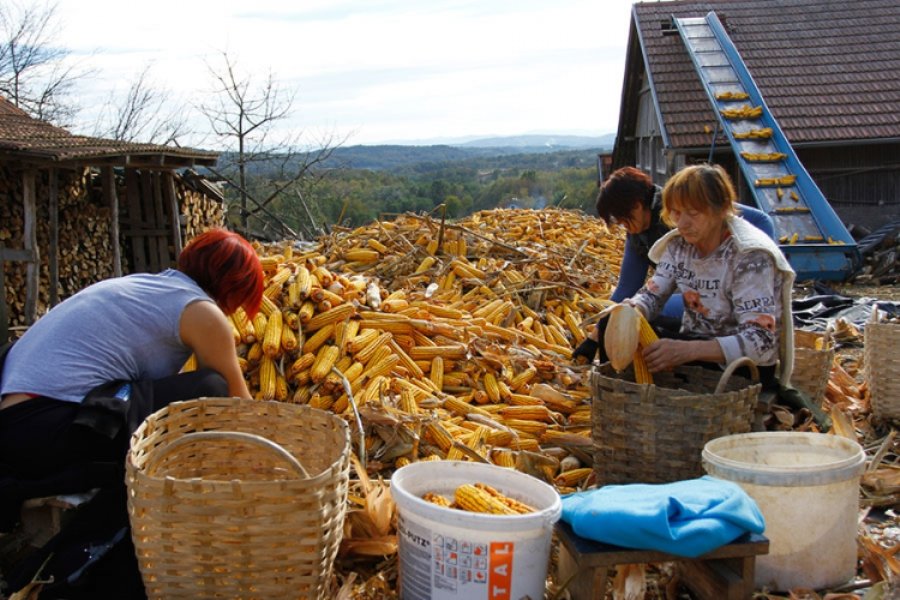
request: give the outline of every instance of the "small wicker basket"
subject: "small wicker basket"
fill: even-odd
[[[869,321],[865,324],[864,335],[864,354],[865,374],[870,396],[871,408],[874,415],[883,419],[900,419],[900,356],[897,352],[897,348],[900,343],[900,324],[894,323]]]
[[[173,403],[149,416],[132,436],[126,467],[129,512],[135,549],[148,598],[328,598],[331,570],[341,540],[348,491],[350,439],[347,424],[336,415],[305,406],[230,398],[203,398]]]
[[[806,394],[818,407],[822,406],[834,358],[835,352],[833,337],[830,331],[822,332],[816,332],[794,329],[794,367],[791,379],[792,386]]]
[[[747,358],[735,361],[723,372],[696,366],[680,366],[668,372],[654,374],[654,384],[638,384],[633,382],[633,374],[630,370],[618,376],[607,363],[592,372],[592,407],[594,466],[598,485],[636,483],[663,483],[700,477],[704,474],[701,457],[703,447],[709,441],[718,437],[750,431],[761,385],[742,377],[732,376],[735,368],[747,364],[758,382],[758,374],[755,364]]]

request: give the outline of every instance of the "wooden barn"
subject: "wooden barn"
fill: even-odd
[[[185,239],[192,237],[196,231],[224,223],[223,200],[212,186],[186,168],[216,164],[216,152],[78,136],[29,116],[0,96],[0,286],[5,295],[0,301],[0,343],[7,338],[7,326],[25,327],[60,300],[101,279],[131,272],[156,272],[173,265]]]
[[[725,49],[737,58],[737,68],[745,70],[750,87],[755,86],[762,108],[781,129],[797,157],[843,224],[874,229],[888,220],[900,218],[900,4],[894,0],[676,0],[635,3],[632,13],[617,138],[611,168],[635,164],[660,183],[686,164],[709,161],[724,165],[740,183],[742,203],[755,203],[747,172],[723,123],[711,91],[716,89],[717,66],[711,53],[704,54],[703,39],[689,43],[689,32],[712,13],[733,47]]]

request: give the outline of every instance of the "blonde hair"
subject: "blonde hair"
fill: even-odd
[[[702,212],[719,214],[723,217],[736,214],[735,206],[737,195],[731,179],[725,170],[719,165],[700,164],[686,167],[671,177],[667,182],[662,192],[662,204],[661,219],[672,228],[677,225],[671,218],[671,211],[676,210],[694,209]]]

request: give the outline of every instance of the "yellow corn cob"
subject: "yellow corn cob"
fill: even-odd
[[[238,357],[238,363],[242,373],[245,374],[248,372],[249,368],[249,363],[247,359],[242,357]]]
[[[308,404],[312,396],[311,387],[304,385],[297,388],[294,393],[290,401],[296,404]]]
[[[299,265],[294,276],[294,281],[292,285],[296,288],[296,293],[299,300],[303,300],[307,298],[310,292],[312,285],[312,278],[309,270],[303,265]]]
[[[280,310],[278,306],[270,299],[264,295],[261,299],[260,311],[267,319],[274,312],[276,312]]]
[[[410,357],[415,360],[432,359],[438,355],[446,359],[457,359],[466,357],[468,350],[466,346],[461,344],[451,344],[453,345],[417,346],[411,349],[409,353]]]
[[[291,353],[297,349],[298,345],[298,341],[297,336],[294,332],[294,330],[285,324],[282,329],[281,343],[281,347],[284,352]]]
[[[305,300],[300,306],[297,313],[300,323],[304,324],[308,323],[310,319],[314,316],[315,312],[315,304],[309,300]]]
[[[377,339],[380,333],[378,330],[370,329],[363,329],[355,336],[347,340],[346,346],[346,350],[352,354],[356,354]]]
[[[527,514],[536,512],[536,509],[527,504],[517,500],[502,493],[495,488],[483,483],[475,483],[474,486],[479,489],[482,490],[501,501],[516,513],[519,514]]]
[[[257,363],[263,355],[261,342],[255,342],[251,344],[247,352],[247,360],[252,363]]]
[[[532,406],[537,405],[542,406],[546,403],[541,399],[530,395],[513,393],[510,398],[509,403],[510,405],[523,406]]]
[[[548,445],[561,446],[592,447],[593,443],[591,438],[592,432],[589,428],[581,432],[564,431],[553,429],[548,429],[540,438],[540,443]]]
[[[359,325],[359,321],[354,319],[355,320],[347,320],[340,322],[335,325],[334,336],[335,344],[340,348],[343,353],[346,349],[346,344],[348,340],[353,338],[358,331]]]
[[[264,271],[274,271],[284,259],[283,255],[277,255],[261,256],[259,260],[260,260],[261,266]]]
[[[486,372],[483,378],[483,382],[485,390],[491,402],[496,403],[500,403],[500,394],[499,389],[495,375],[490,372]]]
[[[469,403],[462,399],[455,396],[447,396],[444,400],[442,405],[444,409],[452,413],[460,416],[464,416],[472,413],[481,415],[486,417],[490,417],[490,414],[482,409]]]
[[[530,366],[516,375],[509,381],[509,386],[514,392],[518,392],[532,380],[537,373],[537,369],[533,366]]]
[[[302,353],[316,352],[322,345],[333,337],[335,327],[334,324],[328,324],[319,329],[313,335],[306,339],[302,347]]]
[[[582,425],[590,425],[592,421],[591,409],[580,409],[568,415],[567,419],[569,426]]]
[[[265,330],[267,323],[267,317],[263,313],[261,309],[254,317],[252,321],[254,329],[257,335],[257,341],[261,344],[264,337]]]
[[[252,322],[242,307],[238,307],[232,315],[232,320],[240,335],[243,343],[250,344],[256,341],[256,333]]]
[[[394,462],[395,470],[412,463],[408,457],[404,456],[399,456]]]
[[[501,409],[498,413],[505,419],[519,419],[549,422],[553,421],[552,413],[546,406],[536,405],[522,405],[520,406],[508,406]]]
[[[304,331],[314,331],[326,325],[336,323],[352,316],[355,311],[355,307],[349,303],[345,303],[332,308],[325,312],[313,316],[304,326]]]
[[[399,407],[401,411],[409,415],[414,415],[419,412],[418,405],[415,400],[415,396],[410,389],[403,389],[400,394]]]
[[[436,356],[431,360],[429,374],[429,378],[437,390],[443,390],[444,374],[444,361],[442,356]]]
[[[326,345],[321,348],[317,354],[316,359],[311,368],[311,378],[314,383],[318,383],[324,380],[337,360],[339,355],[339,349],[333,345]]]
[[[454,495],[455,502],[461,509],[473,512],[503,515],[513,515],[518,514],[503,502],[489,493],[470,484],[464,484],[456,488]]]
[[[432,421],[426,424],[424,432],[427,438],[445,453],[449,451],[453,443],[453,438],[444,426],[440,423],[436,421]]]
[[[287,400],[289,392],[287,382],[284,376],[276,370],[276,382],[274,400],[282,402]]]
[[[507,468],[515,468],[516,464],[516,458],[514,453],[506,449],[494,449],[491,453],[491,462],[496,465]]]
[[[502,422],[505,425],[515,430],[521,434],[522,433],[528,434],[539,437],[547,430],[548,424],[546,423],[530,419],[517,419],[513,418],[509,419],[504,418]]]
[[[382,375],[387,375],[391,370],[401,359],[395,354],[390,354],[378,360],[370,360],[364,373],[365,377],[373,378]]]
[[[278,267],[276,271],[268,281],[263,293],[264,295],[273,300],[281,296],[284,283],[288,281],[292,274],[291,268],[283,265]]]
[[[348,261],[356,262],[369,263],[376,262],[381,256],[377,250],[366,248],[353,248],[345,251],[343,254],[343,258]]]
[[[334,405],[335,399],[332,395],[322,395],[317,393],[312,395],[308,402],[309,406],[323,410],[329,410]]]
[[[634,364],[635,382],[639,384],[652,384],[653,380],[652,376],[648,370],[647,365],[640,348],[635,351],[633,363]]]
[[[593,469],[589,467],[582,467],[569,470],[559,474],[554,480],[554,483],[559,486],[565,486],[567,487],[576,486],[586,480],[593,473]]]
[[[426,249],[427,254],[431,255],[435,254],[438,248],[438,239],[432,239],[427,242]]]
[[[392,334],[389,332],[381,332],[371,342],[361,349],[355,354],[355,359],[363,363],[368,363],[379,348],[386,346],[392,338]]]
[[[309,352],[302,355],[292,363],[288,370],[288,374],[292,376],[311,367],[315,361],[316,356],[313,352]]]
[[[413,324],[409,318],[403,315],[391,314],[393,315],[371,319],[365,318],[360,321],[360,329],[377,329],[381,331],[389,331],[396,334],[402,334],[411,335],[414,330]]]
[[[367,239],[366,245],[370,248],[382,254],[386,254],[389,250],[388,247],[383,244],[378,240],[373,238]]]
[[[535,437],[528,437],[525,435],[519,435],[510,445],[510,447],[517,450],[536,452],[540,451],[539,439]]]
[[[644,316],[638,310],[637,312],[640,320],[639,343],[639,347],[646,347],[659,339],[658,336]]]
[[[260,360],[259,376],[260,380],[259,387],[260,397],[265,400],[274,400],[276,391],[276,367],[274,361],[270,357],[263,355]]]
[[[414,276],[423,273],[432,267],[436,260],[434,256],[428,256],[423,259],[414,272]]]
[[[281,352],[281,347],[283,327],[283,318],[282,314],[279,310],[275,310],[269,317],[267,322],[262,345],[264,355],[271,358],[278,356]]]
[[[329,391],[342,384],[340,377],[332,371],[326,377],[321,386]],[[346,378],[347,372],[353,363],[353,359],[348,356],[341,356],[334,365],[334,368],[343,373]]]
[[[409,307],[409,303],[407,299],[399,298],[389,299],[382,300],[381,308],[384,312],[393,313],[397,313]]]
[[[192,353],[182,367],[180,371],[181,373],[196,371],[198,366],[197,355]]]
[[[445,497],[439,494],[432,492],[426,492],[421,498],[426,501],[443,507],[450,508],[452,503]]]

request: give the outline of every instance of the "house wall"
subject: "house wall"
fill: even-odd
[[[873,144],[837,147],[802,148],[797,150],[798,156],[842,221],[847,225],[856,224],[873,230],[890,221],[900,219],[900,143],[888,144]]]

